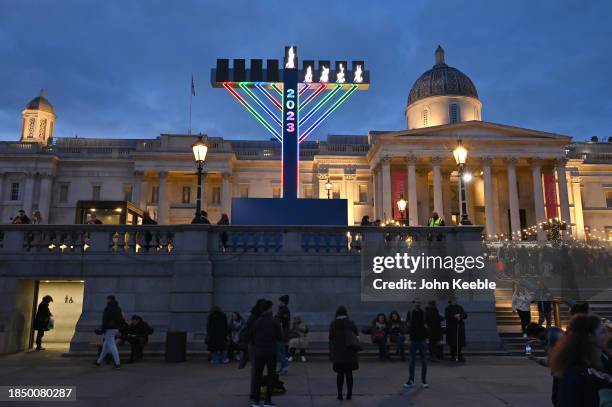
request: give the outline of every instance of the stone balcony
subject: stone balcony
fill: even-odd
[[[13,345],[23,339],[8,339],[17,330],[28,331],[16,313],[21,281],[59,280],[84,280],[83,310],[71,345],[71,351],[85,351],[96,338],[92,330],[99,326],[106,296],[112,294],[116,296],[126,316],[136,313],[144,316],[156,329],[151,346],[161,348],[167,331],[180,330],[188,332],[188,345],[191,350],[203,349],[207,312],[214,303],[227,312],[238,311],[245,315],[257,298],[266,297],[275,300],[281,295],[289,293],[292,315],[301,315],[315,335],[325,331],[338,305],[347,305],[355,322],[366,326],[376,313],[397,309],[404,315],[409,306],[407,302],[361,302],[361,251],[370,243],[400,239],[425,240],[440,233],[448,241],[459,240],[480,241],[482,228],[478,226],[428,228],[424,227],[320,227],[171,225],[167,226],[85,225],[1,225],[0,230],[0,353],[18,349]],[[500,346],[496,329],[494,298],[465,305],[470,314],[468,342],[479,348],[495,349]]]

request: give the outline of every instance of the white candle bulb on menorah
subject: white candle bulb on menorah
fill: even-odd
[[[342,64],[339,64],[339,71],[337,74],[336,83],[345,83],[345,77],[344,68]]]
[[[356,83],[361,83],[363,82],[362,69],[361,65],[357,65],[356,68],[353,82]]]
[[[326,66],[321,66],[321,75],[319,81],[319,82],[323,83],[327,83],[329,80],[329,68],[325,67]]]
[[[295,68],[295,53],[293,49],[293,47],[290,47],[288,51],[287,62],[284,68],[293,69]]]
[[[304,82],[309,83],[310,83],[313,81],[313,77],[312,68],[309,64],[309,66],[307,66],[307,70],[304,78]]]

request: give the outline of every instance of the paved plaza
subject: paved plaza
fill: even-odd
[[[429,387],[426,391],[418,388],[408,391],[401,388],[408,376],[408,363],[398,362],[381,363],[372,358],[364,358],[355,376],[354,400],[342,403],[336,400],[335,375],[325,357],[316,357],[306,363],[293,363],[287,376],[283,377],[289,393],[273,399],[279,407],[334,406],[427,406],[476,406],[481,407],[512,406],[522,407],[549,406],[551,379],[546,369],[521,357],[485,356],[470,358],[465,366],[446,362],[429,365]],[[221,407],[248,406],[248,383],[249,369],[238,370],[236,364],[214,366],[207,363],[205,357],[191,357],[187,362],[179,364],[166,364],[161,357],[150,357],[142,363],[123,366],[121,371],[113,371],[108,365],[96,369],[88,357],[62,357],[60,350],[48,350],[43,352],[30,352],[0,357],[0,385],[72,385],[77,387],[77,402],[42,403],[38,402],[4,402],[8,406],[81,406],[128,407],[147,406],[196,407]]]

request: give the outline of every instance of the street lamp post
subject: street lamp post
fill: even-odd
[[[399,199],[397,202],[397,206],[400,212],[401,220],[403,226],[404,223],[404,217],[405,211],[407,204],[406,200],[403,198],[403,194],[401,194]]]
[[[468,218],[467,210],[466,193],[465,184],[466,180],[464,179],[465,173],[464,171],[467,158],[468,152],[462,144],[460,139],[456,148],[454,149],[453,154],[456,162],[458,166],[458,171],[460,191],[461,205],[461,216],[460,225],[470,225],[472,224]]]
[[[202,136],[199,136],[198,139],[192,146],[194,157],[197,167],[197,176],[198,174],[197,182],[196,211],[194,219],[192,220],[192,224],[203,223],[203,218],[201,212],[201,198],[202,184],[203,166],[206,156],[208,148],[204,142]]]
[[[327,192],[327,199],[330,199],[330,194],[332,187],[332,182],[331,184],[330,180],[328,176],[326,183],[325,184],[325,188]]]

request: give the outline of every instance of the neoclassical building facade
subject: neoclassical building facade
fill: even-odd
[[[321,141],[306,141],[301,144],[300,196],[305,198],[346,199],[348,203],[348,224],[359,224],[363,216],[384,221],[405,219],[408,225],[425,225],[433,210],[443,216],[448,224],[457,223],[459,218],[458,172],[452,153],[460,139],[468,151],[467,170],[472,178],[467,184],[468,215],[473,224],[485,225],[485,237],[493,239],[544,239],[544,234],[537,226],[555,217],[569,223],[574,238],[594,237],[607,239],[612,227],[612,142],[573,142],[570,136],[483,121],[483,106],[474,83],[466,74],[446,64],[444,50],[437,47],[434,66],[418,78],[410,90],[406,110],[406,129],[392,132],[371,131],[362,135],[331,135]],[[56,137],[54,131],[56,117],[54,108],[42,93],[25,106],[19,140],[0,142],[0,222],[9,223],[18,210],[23,209],[29,214],[39,210],[44,223],[71,224],[79,220],[76,215],[78,201],[111,202],[126,201],[147,212],[161,224],[190,223],[195,210],[196,178],[191,146],[196,135],[163,134],[153,139],[99,139]],[[280,145],[275,141],[236,140],[204,136],[210,149],[205,164],[205,180],[202,195],[205,209],[214,223],[224,212],[231,216],[231,197],[280,197]],[[397,202],[402,197],[407,201],[406,213],[400,213]]]

